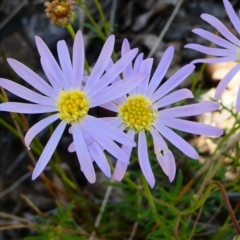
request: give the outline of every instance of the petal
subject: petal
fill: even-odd
[[[74,143],[73,141],[69,146],[68,149],[69,152],[75,152],[76,150]]]
[[[229,1],[227,0],[223,0],[224,5],[229,17],[229,18],[231,21],[234,27],[235,27],[239,34],[240,32],[240,20],[233,8]]]
[[[188,44],[184,46],[186,47],[184,48],[194,49],[192,50],[198,51],[205,54],[213,56],[225,57],[230,56],[237,56],[237,49],[235,50],[224,49],[218,48],[208,47],[198,44]]]
[[[113,140],[106,135],[105,132],[101,131],[102,129],[97,126],[98,125],[93,125],[92,122],[87,121],[87,118],[86,120],[81,122],[81,124],[85,131],[89,133],[98,143],[101,146],[111,154],[115,157],[121,159],[121,161],[126,162],[124,163],[129,163],[129,160],[126,155]]]
[[[76,88],[80,88],[82,84],[82,80],[84,71],[84,57],[85,59],[84,52],[84,48],[83,37],[81,31],[79,30],[76,35],[75,38],[73,48],[73,87]]]
[[[144,132],[139,132],[138,145],[138,153],[139,163],[144,176],[146,176],[145,177],[151,188],[153,188],[155,184],[155,178],[152,171],[149,160],[148,155],[148,150],[147,146],[146,137]]]
[[[109,103],[102,104],[100,107],[107,109],[114,112],[118,112],[118,107],[115,103],[111,102],[107,102]]]
[[[236,102],[236,108],[239,113],[240,111],[240,87],[238,90]]]
[[[214,58],[210,58],[198,59],[191,62],[192,64],[201,63],[210,63],[208,64],[217,63],[223,63],[227,62],[234,61],[238,60],[238,57],[236,56],[231,56],[229,57],[224,57]]]
[[[204,20],[218,30],[222,35],[223,36],[231,42],[238,46],[240,46],[240,40],[235,37],[225,26],[222,22],[215,17],[211,15],[207,14],[202,14],[201,17]]]
[[[136,145],[136,143],[131,139],[122,131],[116,127],[109,123],[100,119],[101,118],[96,118],[88,115],[86,121],[88,121],[88,124],[93,126],[97,126],[98,128],[102,133],[103,134],[107,136],[113,140],[125,145],[132,146],[130,147],[135,147]]]
[[[136,58],[136,60],[135,60],[133,69],[132,73],[139,73],[141,64],[143,60],[143,53],[139,54]],[[129,91],[129,95],[136,94],[136,90],[138,89],[133,89],[130,93]],[[128,77],[127,75],[126,77]]]
[[[170,129],[158,121],[154,125],[161,134],[170,142],[182,152],[189,157],[195,159],[199,159],[199,155],[198,154],[192,146],[182,138]]]
[[[41,63],[43,63],[43,67],[44,71],[49,71],[53,77],[58,86],[64,89],[67,89],[67,81],[63,73],[46,44],[44,42],[40,37],[36,36],[35,38],[37,47],[42,60]],[[51,80],[50,78],[49,80]]]
[[[54,115],[49,116],[43,119],[31,127],[27,132],[25,136],[25,143],[28,148],[29,148],[30,144],[35,136],[45,128],[52,123],[58,119],[59,119],[58,114],[54,114]]]
[[[111,176],[111,172],[109,164],[103,152],[103,151],[95,141],[93,143],[88,146],[89,151],[93,159],[106,176],[110,178]]]
[[[36,104],[21,103],[15,102],[6,102],[1,104],[0,105],[0,111],[13,112],[18,113],[33,114],[40,113],[55,112],[57,111],[56,107]]]
[[[116,79],[116,78],[126,67],[133,59],[136,55],[138,50],[137,49],[133,49],[126,54],[113,65],[103,76],[99,82],[97,82],[94,88],[90,93],[89,91],[89,96],[90,98],[99,94],[100,90],[101,91],[111,83],[112,83],[112,81]],[[85,89],[84,90],[85,92]]]
[[[105,118],[101,118],[101,120],[105,121],[116,127],[118,127],[122,124],[123,124],[122,120],[118,117],[103,117]]]
[[[157,88],[160,84],[166,74],[169,67],[171,63],[174,53],[174,47],[171,46],[167,48],[167,49],[164,53],[155,71],[148,87],[147,94],[148,97],[151,97],[154,92],[155,92]]]
[[[223,133],[223,131],[219,128],[201,123],[185,120],[168,117],[163,117],[158,120],[162,123],[162,124],[168,127],[176,129],[181,131],[190,133],[195,134],[209,136],[221,136]]]
[[[1,86],[10,92],[22,98],[35,103],[44,104],[42,105],[56,106],[56,104],[54,100],[50,98],[37,93],[23,86],[12,81],[6,79],[0,78],[0,86]]]
[[[157,131],[153,128],[151,128],[150,131],[151,134],[153,139],[154,146],[154,150],[156,154],[162,151],[166,151],[164,150],[168,149],[166,142],[164,140],[158,132],[159,131]]]
[[[79,125],[78,124],[74,124],[73,126],[72,124],[72,131],[73,139],[76,150],[77,156],[81,167],[81,171],[82,171],[86,178],[90,183],[94,183],[96,180],[96,176],[92,161],[88,151],[88,149],[83,137],[82,132]]]
[[[118,159],[117,162],[113,176],[113,179],[117,181],[121,181],[122,179],[123,178],[128,166],[129,165],[125,163]],[[122,149],[125,153],[130,160],[131,153],[132,151],[132,147],[124,145],[123,144]],[[127,133],[128,136],[133,140],[134,140],[135,132],[131,130],[130,129]]]
[[[157,155],[157,159],[161,167],[164,172],[168,177],[170,182],[172,182],[174,180],[176,172],[176,165],[174,157],[171,151],[169,150],[168,150],[164,152],[164,155],[160,154]]]
[[[62,71],[64,73],[66,80],[67,78],[67,83],[68,87],[73,86],[73,69],[69,53],[67,46],[65,41],[61,40],[63,41],[58,41],[57,46],[58,56],[60,64]],[[74,50],[73,51],[74,53]],[[79,77],[80,79],[80,76]]]
[[[194,71],[195,67],[195,66],[191,64],[187,64],[189,65],[186,65],[179,70],[170,78],[152,95],[151,99],[154,101],[156,101],[167,94],[177,86],[183,81]]]
[[[61,90],[61,86],[60,85],[52,74],[52,73],[48,67],[48,66],[44,59],[42,58],[40,58],[40,61],[45,74],[47,78],[51,84],[52,86],[55,90],[55,91],[59,92]]]
[[[146,73],[147,75],[147,76],[138,87],[137,90],[137,94],[144,94],[144,95],[146,94],[149,82],[151,71],[153,63],[153,59],[151,58],[147,58],[149,59],[143,60],[140,69],[141,74],[142,73]]]
[[[48,96],[54,99],[57,99],[58,95],[58,92],[56,91],[44,80],[30,69],[21,63],[13,59],[7,59],[8,62],[12,69],[23,79],[29,84],[39,91]]]
[[[209,112],[215,111],[215,110],[219,109],[220,105],[218,103],[212,102],[201,102],[203,103],[199,103],[183,106],[175,107],[159,111],[159,117],[182,117],[194,116],[202,114]]]
[[[124,39],[123,42],[121,51],[121,55],[122,57],[130,51],[130,45],[127,39]],[[125,78],[132,74],[133,69],[132,68],[132,62],[130,62],[123,71],[123,77]]]
[[[223,92],[226,88],[229,82],[230,82],[240,69],[240,64],[238,64],[232,68],[224,77],[220,82],[217,87],[216,89],[215,96],[215,100],[218,101],[223,93]]]
[[[62,121],[55,130],[50,138],[41,155],[34,169],[32,176],[32,180],[34,180],[39,176],[46,166],[52,156],[53,152],[54,152],[59,141],[63,133],[66,126],[66,123]]]
[[[84,90],[87,94],[93,87],[94,89],[96,84],[103,74],[104,70],[105,71],[108,64],[111,58],[111,57],[113,50],[115,39],[114,35],[111,35],[106,41],[104,45],[97,61],[91,73],[85,86]]]
[[[155,107],[158,108],[164,107],[166,106],[177,102],[188,98],[194,98],[194,97],[191,91],[187,89],[179,89],[181,90],[177,90],[171,93],[170,93],[155,103],[154,104]]]
[[[115,168],[114,174],[113,175],[113,179],[116,181],[120,182],[123,178],[126,172],[127,168],[129,164],[127,164],[121,161],[117,161]],[[132,149],[132,147],[124,146],[127,148]]]
[[[137,74],[134,74],[129,77],[106,88],[101,92],[103,93],[96,96],[92,98],[94,99],[90,99],[91,108],[94,107],[104,104],[120,97],[126,94],[131,91],[135,88],[143,81],[146,76],[146,75],[145,75],[141,73]]]
[[[193,29],[192,32],[206,39],[207,40],[224,48],[232,50],[237,51],[237,46],[226,40],[214,34],[203,29],[195,28],[197,29]],[[187,45],[183,46],[186,48],[187,48]]]

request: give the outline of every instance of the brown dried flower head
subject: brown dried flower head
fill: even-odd
[[[45,2],[44,5],[46,7],[45,11],[48,18],[49,17],[51,19],[51,23],[54,25],[59,24],[57,25],[65,26],[70,23],[74,20],[74,16],[75,14],[73,10],[73,6],[75,3],[75,1],[71,0],[54,0],[51,2]]]

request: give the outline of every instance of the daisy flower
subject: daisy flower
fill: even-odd
[[[57,48],[60,66],[56,61],[47,46],[40,37],[36,37],[36,43],[41,59],[41,63],[44,71],[49,81],[48,83],[31,70],[21,63],[13,59],[8,59],[8,63],[18,75],[40,93],[36,92],[7,79],[0,78],[0,86],[14,94],[33,103],[28,103],[8,102],[0,104],[0,111],[14,112],[26,114],[47,113],[53,112],[53,114],[43,119],[30,128],[25,137],[26,146],[28,147],[35,136],[46,127],[55,121],[59,119],[60,121],[45,147],[36,165],[32,175],[33,180],[39,176],[49,161],[68,123],[72,126],[72,135],[81,169],[87,179],[90,183],[94,183],[96,178],[85,135],[89,135],[103,148],[116,157],[120,157],[123,162],[128,163],[129,160],[126,154],[114,141],[133,147],[137,144],[120,130],[112,125],[98,118],[88,115],[89,109],[113,100],[122,96],[137,87],[142,80],[147,76],[143,74],[133,74],[122,81],[109,85],[124,69],[132,60],[137,53],[136,49],[130,51],[118,61],[112,67],[105,71],[112,54],[115,39],[113,35],[109,37],[105,43],[98,59],[88,79],[87,84],[83,83],[84,65],[84,46],[81,31],[78,31],[75,38],[73,47],[72,62],[65,41],[58,41]],[[97,163],[102,160],[101,155],[101,149],[96,146],[94,154],[99,155],[100,160]]]
[[[199,159],[199,155],[191,145],[173,131],[172,128],[182,131],[195,134],[211,136],[220,136],[224,132],[218,128],[204,124],[181,119],[179,118],[194,116],[219,109],[219,104],[214,102],[207,102],[175,107],[164,109],[166,106],[188,98],[193,98],[193,94],[187,89],[182,89],[170,92],[175,88],[191,74],[195,67],[191,64],[186,65],[178,71],[167,81],[159,87],[169,67],[173,57],[174,51],[174,47],[169,47],[165,52],[155,72],[150,81],[150,75],[153,63],[153,59],[149,59],[143,60],[143,54],[138,55],[133,68],[131,63],[122,73],[125,78],[134,73],[141,72],[147,74],[147,77],[133,90],[127,95],[121,97],[114,101],[107,103],[101,106],[117,113],[117,117],[105,118],[105,121],[123,130],[126,130],[129,137],[133,140],[137,135],[139,165],[151,188],[155,185],[155,179],[149,162],[147,142],[145,133],[149,132],[152,136],[156,157],[164,172],[172,183],[175,176],[176,170],[175,160],[164,139],[165,138],[174,145],[187,156],[194,159]],[[115,180],[120,181],[123,177],[126,171],[128,164],[118,157],[114,175]],[[122,47],[122,57],[130,51],[129,43],[125,40]],[[122,148],[126,155],[130,158],[132,146],[123,145]]]
[[[198,44],[187,44],[184,48],[189,48],[203,53],[214,57],[212,58],[198,59],[193,61],[192,63],[219,63],[232,61],[236,61],[237,65],[234,67],[226,74],[217,87],[215,94],[215,100],[219,100],[223,92],[226,88],[228,84],[237,73],[240,69],[240,62],[239,64],[240,56],[240,40],[231,32],[226,28],[222,22],[213,16],[208,14],[202,14],[200,17],[214,27],[223,37],[220,37],[205,30],[197,28],[192,30],[194,33],[202,37],[219,46],[219,47],[215,48],[203,46]],[[240,35],[240,21],[239,17],[235,12],[232,6],[228,0],[223,0],[224,5],[230,20],[237,31]],[[238,91],[236,103],[236,107],[239,112],[240,110],[240,91]]]

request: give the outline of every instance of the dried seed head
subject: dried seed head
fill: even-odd
[[[64,27],[65,26],[68,24],[73,22],[75,16],[75,12],[73,10],[73,5],[76,4],[75,1],[71,0],[54,0],[51,2],[45,2],[44,5],[46,7],[45,11],[48,18],[49,17],[51,19],[51,23],[54,25],[60,25]]]

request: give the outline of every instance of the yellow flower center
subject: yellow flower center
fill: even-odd
[[[75,123],[84,118],[88,112],[89,108],[89,102],[84,92],[80,90],[71,90],[67,91],[61,91],[59,97],[57,101],[57,105],[59,113],[59,118],[67,122],[68,123]]]
[[[152,106],[152,102],[144,96],[142,95],[136,95],[129,97],[125,103],[121,105],[119,105],[119,112],[118,116],[122,119],[126,127],[134,130],[138,132],[140,131],[149,130],[153,124],[156,119],[157,115],[156,111],[150,106]]]

